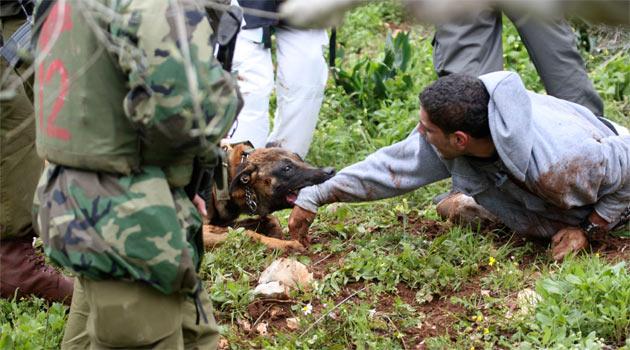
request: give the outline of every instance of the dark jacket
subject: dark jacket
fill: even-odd
[[[243,8],[248,8],[260,10],[277,13],[280,5],[281,1],[277,0],[239,0],[239,5]],[[269,18],[261,17],[256,16],[245,13],[244,18],[247,25],[242,29],[253,29],[263,27],[263,28],[268,27],[274,26],[279,24],[278,20]]]

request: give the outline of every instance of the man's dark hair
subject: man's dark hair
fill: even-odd
[[[482,81],[475,77],[463,74],[452,74],[439,79],[424,89],[419,96],[421,105],[428,115],[429,119],[441,129],[446,135],[459,130],[468,133],[476,138],[482,138],[490,136],[488,120],[488,111],[489,95]]]

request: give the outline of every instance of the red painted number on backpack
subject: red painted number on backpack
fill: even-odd
[[[48,136],[66,141],[71,138],[71,132],[67,129],[56,125],[56,121],[59,113],[64,105],[66,96],[70,87],[67,70],[62,60],[58,59],[54,59],[46,68],[43,62],[39,65],[38,71],[39,93],[39,123],[40,127]],[[44,55],[48,55],[50,50],[51,40],[58,40],[59,36],[64,32],[72,29],[73,25],[71,18],[71,7],[67,2],[63,2],[63,8],[58,1],[50,11],[43,26],[38,42],[38,47]],[[44,123],[43,109],[44,103],[44,87],[55,75],[58,75],[60,88],[58,94],[55,98],[50,113],[46,117],[46,122]]]

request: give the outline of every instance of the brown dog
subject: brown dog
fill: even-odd
[[[296,154],[277,147],[256,149],[246,144],[238,144],[228,150],[227,163],[229,190],[229,198],[223,198],[214,187],[211,202],[207,203],[209,224],[204,225],[203,236],[204,244],[207,248],[223,242],[227,237],[227,226],[244,227],[248,236],[272,248],[303,250],[303,245],[296,240],[281,240],[282,229],[277,219],[269,214],[275,211],[293,207],[298,191],[304,187],[321,183],[332,177],[335,172],[332,168],[316,168],[306,163]],[[236,221],[243,212],[259,217],[255,219]]]

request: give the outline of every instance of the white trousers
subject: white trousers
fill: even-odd
[[[263,147],[268,143],[275,143],[304,157],[308,152],[316,125],[323,97],[328,72],[323,50],[328,41],[326,31],[320,29],[304,30],[282,27],[275,30],[276,41],[277,77],[276,84],[277,108],[275,114],[273,129],[269,135],[269,101],[274,85],[274,73],[270,49],[264,49],[263,44],[255,42],[240,34],[237,39],[233,62],[233,71],[237,73],[238,84],[244,99],[244,106],[230,132],[230,142],[250,141],[256,147]]]

